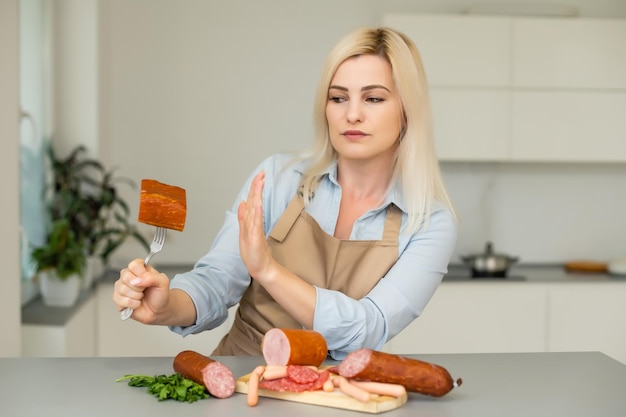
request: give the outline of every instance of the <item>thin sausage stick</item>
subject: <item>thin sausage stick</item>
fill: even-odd
[[[282,378],[287,376],[287,366],[275,365],[267,365],[261,379],[270,380]]]
[[[345,394],[362,402],[368,402],[370,399],[370,393],[363,389],[349,382],[346,378],[342,377],[338,377],[339,381],[339,387],[341,391]]]
[[[334,384],[332,380],[333,379],[327,379],[324,383],[322,389],[326,392],[333,392],[335,388]]]
[[[362,381],[350,380],[350,383],[372,394],[384,395],[398,398],[406,394],[406,390],[404,386],[398,384],[384,383],[366,381]]]
[[[259,365],[250,375],[248,383],[247,402],[248,406],[253,407],[257,405],[258,401],[258,392],[260,379],[265,371],[265,367]]]

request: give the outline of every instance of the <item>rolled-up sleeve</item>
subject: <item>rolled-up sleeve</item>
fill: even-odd
[[[174,276],[170,283],[170,289],[179,289],[185,291],[193,301],[196,309],[196,324],[187,327],[171,326],[171,330],[184,336],[215,328],[224,322],[228,316],[228,308],[238,303],[250,280],[246,267],[239,255],[238,242],[238,226],[236,213],[228,211],[226,215],[226,220],[210,251],[196,263],[194,269],[188,272]]]

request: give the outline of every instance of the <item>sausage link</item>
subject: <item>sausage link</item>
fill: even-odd
[[[262,377],[265,380],[272,380],[285,377],[287,376],[287,366],[271,365],[267,365],[263,374]]]
[[[326,358],[328,351],[326,342],[323,336],[316,331],[303,329],[293,329],[273,328],[266,332],[263,338],[262,345],[262,352],[267,365],[311,365],[317,367],[321,365]]]
[[[253,407],[257,405],[259,396],[258,394],[259,384],[261,377],[265,371],[265,366],[258,366],[250,375],[248,383],[247,402],[248,406]]]
[[[225,398],[229,397],[234,393],[235,387],[235,379],[231,371],[225,365],[221,363],[194,351],[188,350],[180,352],[174,359],[173,364],[173,369],[182,376],[192,380],[197,383],[204,385],[208,392],[213,396],[219,398]]]
[[[455,383],[447,370],[442,366],[410,358],[369,349],[361,349],[349,353],[339,366],[339,374],[349,379],[397,384],[404,386],[407,391],[416,392],[437,397],[445,395],[456,386],[461,385],[462,380],[458,379]]]
[[[325,381],[322,387],[323,391],[328,392],[333,392],[335,387],[333,381],[330,379],[329,379]]]
[[[356,386],[367,391],[372,394],[382,395],[399,398],[406,394],[406,390],[404,386],[399,384],[385,383],[380,382],[364,381],[350,380],[350,384],[351,383]]]
[[[341,376],[334,378],[338,380],[339,389],[346,395],[356,399],[361,402],[368,402],[370,399],[370,393],[367,391],[353,384],[345,378]]]

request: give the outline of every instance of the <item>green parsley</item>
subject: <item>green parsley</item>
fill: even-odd
[[[128,380],[128,386],[139,387],[147,387],[147,392],[155,396],[160,401],[171,399],[178,401],[191,403],[201,399],[207,399],[209,396],[204,386],[186,378],[183,378],[180,374],[176,373],[168,376],[164,375],[149,376],[147,375],[127,375],[114,381],[117,382]]]

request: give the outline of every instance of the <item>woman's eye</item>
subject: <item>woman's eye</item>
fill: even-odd
[[[379,103],[384,101],[384,99],[379,97],[369,97],[365,100],[372,103]]]
[[[329,101],[332,101],[336,103],[342,103],[346,101],[346,99],[345,97],[337,96],[330,96],[329,99]]]

